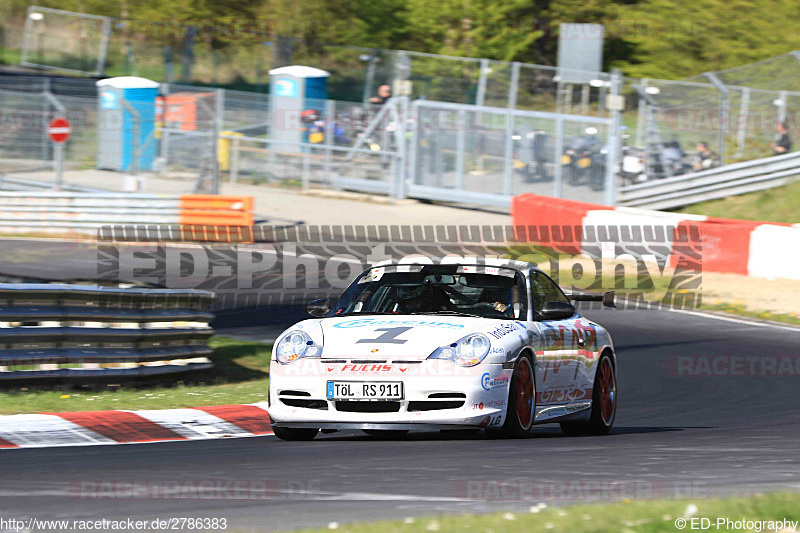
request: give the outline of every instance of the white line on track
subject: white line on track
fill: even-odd
[[[474,502],[475,500],[464,498],[437,496],[427,496],[399,494],[348,492],[339,493],[329,492],[272,489],[262,491],[250,488],[246,498],[229,498],[233,500],[244,500],[259,499],[259,495],[267,495],[277,498],[289,500],[320,501],[383,501],[428,502]],[[68,489],[12,490],[0,490],[0,497],[75,497],[74,491]],[[186,489],[180,487],[171,492],[169,491],[164,492],[163,497],[172,501],[179,499],[192,499],[187,497],[183,498],[179,495],[186,493]],[[201,487],[193,487],[191,493],[195,497],[201,497],[205,490]],[[208,492],[213,495],[217,489],[209,488]],[[128,482],[135,486],[137,481]]]
[[[800,328],[788,325],[783,325],[765,322],[751,321],[744,318],[736,318],[718,315],[713,313],[707,313],[700,311],[693,311],[678,309],[667,308],[665,309],[671,312],[680,313],[707,318],[725,321],[759,327],[764,327],[778,329],[800,333]]]

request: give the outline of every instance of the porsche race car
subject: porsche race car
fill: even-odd
[[[392,262],[376,264],[359,275],[338,300],[315,300],[307,307],[313,318],[299,322],[281,334],[274,343],[270,372],[269,413],[275,435],[283,440],[310,440],[320,431],[361,430],[374,435],[399,436],[412,429],[471,431],[485,430],[492,435],[525,436],[535,424],[558,422],[566,434],[608,434],[615,420],[617,402],[616,357],[610,334],[601,326],[581,316],[570,300],[600,300],[613,307],[613,294],[567,296],[548,275],[529,263],[501,260],[483,264],[439,264]]]

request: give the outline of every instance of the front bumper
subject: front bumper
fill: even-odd
[[[500,427],[504,424],[511,370],[502,368],[501,364],[480,364],[470,368],[463,368],[449,361],[432,360],[414,363],[371,362],[367,364],[358,364],[309,359],[283,365],[274,362],[271,366],[269,412],[274,425],[286,427],[314,427],[322,429],[428,429]],[[332,380],[343,381],[403,382],[404,398],[398,401],[366,400],[339,401],[326,398],[327,382]]]

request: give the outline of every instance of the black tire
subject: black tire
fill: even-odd
[[[366,434],[377,438],[383,440],[390,440],[399,439],[405,437],[409,432],[409,430],[381,430],[366,429],[361,430]]]
[[[509,386],[509,398],[505,422],[501,431],[491,428],[487,428],[487,434],[492,437],[503,436],[514,438],[518,438],[526,436],[533,424],[535,413],[535,395],[536,391],[535,374],[530,356],[522,354],[516,362]],[[521,391],[520,387],[525,387]]]
[[[315,428],[294,428],[273,426],[272,429],[276,437],[282,440],[291,441],[309,441],[315,438],[320,429]]]
[[[616,416],[617,396],[616,375],[614,365],[609,355],[603,354],[600,358],[594,380],[590,420],[578,422],[570,421],[560,423],[562,431],[568,436],[587,435],[605,435],[609,433],[613,425]],[[604,372],[610,372],[609,376]]]

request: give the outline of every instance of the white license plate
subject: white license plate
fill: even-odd
[[[351,381],[327,381],[327,399],[386,400],[394,400],[403,399],[403,382],[373,382]]]

